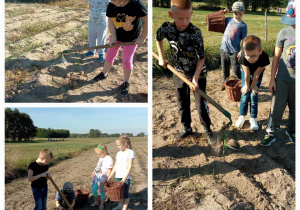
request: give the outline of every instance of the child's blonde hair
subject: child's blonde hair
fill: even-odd
[[[52,161],[53,157],[53,154],[51,150],[47,149],[44,149],[40,151],[39,158],[43,158],[49,160],[51,159]]]
[[[254,35],[250,35],[246,36],[243,42],[243,49],[251,51],[256,49],[261,50],[261,39],[258,37]]]
[[[121,143],[125,143],[126,141],[127,145],[127,148],[132,149],[130,140],[128,135],[121,135],[121,137],[120,135],[116,141],[119,141]]]
[[[171,0],[171,9],[173,6],[178,8],[181,9],[185,10],[193,8],[192,7],[192,5],[191,0]]]
[[[100,152],[104,151],[108,156],[109,154],[107,148],[104,144],[100,144],[96,147],[95,148],[95,152],[98,152],[96,151]]]

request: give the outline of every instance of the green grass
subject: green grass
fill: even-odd
[[[20,16],[26,14],[31,14],[35,12],[35,9],[31,8],[14,8],[16,9],[9,10],[5,12],[5,16],[6,14],[7,18],[10,18]]]
[[[260,37],[262,41],[262,46],[264,50],[268,53],[270,57],[273,57],[277,35],[279,32],[285,25],[280,22],[282,14],[268,13],[267,21],[268,25],[268,41],[266,42],[265,20],[265,16],[263,12],[247,12],[244,14],[243,21],[247,24],[248,30],[248,34],[256,35]],[[196,26],[201,29],[204,41],[205,52],[206,56],[206,62],[208,69],[212,70],[220,67],[220,47],[223,34],[214,32],[208,32],[205,20],[206,14],[214,12],[212,11],[194,10],[192,15],[191,22]],[[153,51],[157,52],[156,42],[155,35],[157,30],[163,22],[171,20],[168,14],[169,8],[163,8],[153,7]],[[167,70],[163,70],[159,68],[154,58],[154,62],[153,67],[153,72],[154,76],[158,75],[159,76],[166,74]],[[170,59],[169,44],[165,39],[164,41],[164,50],[167,59]],[[232,13],[230,13],[225,15],[228,17],[232,17]]]

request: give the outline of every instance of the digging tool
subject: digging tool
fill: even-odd
[[[48,177],[58,192],[62,198],[66,203],[69,209],[72,210],[73,210],[73,209],[66,198],[65,197],[64,195],[58,187],[52,178],[53,177],[49,177],[48,175]]]
[[[225,130],[229,128],[229,127],[232,123],[231,116],[231,114],[222,107],[210,97],[208,95],[198,88],[198,89],[195,90],[205,99],[209,102],[215,107],[228,118],[230,122],[223,126],[221,130]],[[167,68],[171,71],[182,80],[191,87],[195,87],[195,84],[193,83],[189,80],[182,74],[175,69],[175,68],[171,66],[173,65],[167,64]],[[153,51],[153,57],[159,60],[159,56],[155,53]]]
[[[61,53],[62,57],[63,64],[67,66],[68,62],[67,61],[64,57],[64,54],[80,51],[90,50],[94,49],[109,48],[120,46],[129,45],[135,44],[135,42],[124,42],[122,43],[117,43],[110,45],[109,44],[98,46],[93,47],[89,47],[77,49],[65,50]]]

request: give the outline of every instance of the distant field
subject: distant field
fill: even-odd
[[[5,173],[6,177],[12,177],[20,175],[26,171],[29,163],[37,159],[38,155],[41,150],[46,148],[52,150],[54,157],[54,159],[51,164],[54,164],[59,161],[73,157],[77,155],[82,151],[97,146],[98,143],[107,144],[116,140],[115,136],[108,138],[68,138],[63,141],[62,140],[56,141],[48,141],[44,139],[36,139],[30,142],[21,142],[5,143]],[[131,137],[131,142],[140,141],[147,141],[147,137]]]

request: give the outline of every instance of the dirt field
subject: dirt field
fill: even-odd
[[[90,189],[91,175],[97,163],[98,158],[95,154],[94,149],[90,149],[90,150],[83,152],[77,157],[64,161],[54,166],[49,169],[53,176],[53,179],[57,185],[61,188],[66,181],[73,183],[75,190],[80,189]],[[130,200],[129,209],[133,209],[142,210],[147,209],[147,141],[142,141],[138,142],[133,142],[133,149],[135,152],[136,158],[133,165],[131,182],[130,187]],[[11,182],[11,183],[5,185],[5,209],[9,210],[22,209],[34,209],[34,201],[30,185],[26,178],[21,178]],[[47,209],[55,209],[55,199],[56,189],[49,180],[48,185],[48,194]],[[115,160],[116,155],[119,150],[114,142],[106,145],[111,157]],[[83,208],[75,208],[83,210],[92,209],[90,206],[94,201],[91,193],[88,202]],[[106,199],[106,209],[110,209],[116,206],[119,202],[111,202]]]
[[[131,84],[128,97],[123,98],[118,95],[119,88],[123,81],[123,72],[121,54],[116,58],[113,68],[110,70],[108,79],[94,83],[92,79],[101,72],[103,65],[98,62],[98,55],[92,58],[84,58],[82,54],[87,51],[66,54],[65,57],[69,64],[64,66],[60,53],[64,50],[88,48],[88,25],[87,25],[89,13],[87,6],[87,2],[84,2],[86,8],[78,9],[67,7],[38,4],[6,3],[5,8],[5,99],[6,102],[124,102],[147,102],[148,91],[147,90],[147,42],[137,48],[134,58],[134,68],[130,80]],[[74,79],[67,78],[67,73],[74,73]],[[83,71],[84,75],[79,74]]]
[[[237,146],[238,152],[227,147],[223,156],[220,144],[215,147],[209,146],[203,134],[203,128],[200,123],[194,102],[191,106],[192,114],[192,127],[195,135],[179,141],[173,141],[176,134],[182,130],[176,103],[175,89],[171,78],[157,78],[153,80],[153,205],[154,209],[197,209],[201,210],[222,209],[295,209],[295,145],[289,141],[283,129],[278,136],[277,141],[270,147],[262,147],[258,144],[264,137],[269,111],[271,98],[268,89],[270,74],[270,67],[265,71],[259,99],[258,122],[260,126],[260,131],[250,131],[249,114],[243,129],[235,129],[231,127],[228,132],[228,144]],[[239,103],[229,102],[226,93],[219,90],[221,82],[221,69],[208,72],[207,85],[207,94],[223,107],[231,113],[234,124],[239,116]],[[213,124],[212,128],[216,137],[222,126],[230,121],[225,116],[209,103],[211,120]],[[289,111],[285,110],[283,123],[285,123]]]

